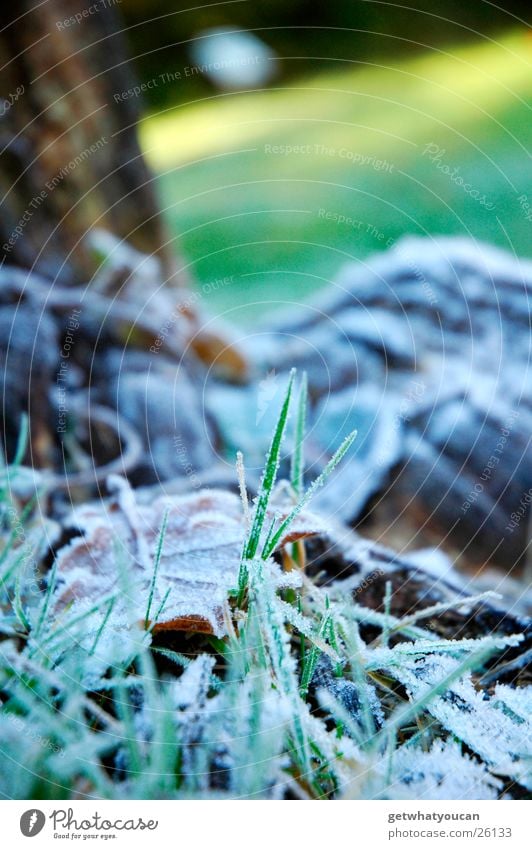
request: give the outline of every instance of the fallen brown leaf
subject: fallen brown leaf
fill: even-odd
[[[111,622],[115,630],[140,622],[153,627],[153,631],[174,630],[214,634],[220,637],[226,633],[228,591],[236,586],[246,528],[240,499],[231,493],[219,490],[206,490],[185,496],[162,496],[149,505],[138,504],[134,493],[124,479],[114,477],[109,481],[116,495],[109,505],[88,505],[76,510],[69,524],[82,533],[58,552],[57,572],[58,584],[54,601],[54,611],[59,616],[74,605],[96,603],[118,592],[118,599],[113,608]],[[308,513],[300,515],[282,540],[281,545],[318,533],[321,529],[315,517]],[[282,520],[288,511],[277,498],[275,512]],[[166,527],[156,574],[157,551],[166,517]]]

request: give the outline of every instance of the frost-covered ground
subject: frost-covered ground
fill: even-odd
[[[522,798],[531,792],[531,623],[526,570],[531,480],[531,386],[528,369],[531,268],[500,253],[455,240],[406,242],[367,266],[349,268],[323,299],[285,315],[248,342],[202,315],[197,301],[162,287],[157,266],[100,233],[98,247],[106,254],[101,273],[86,292],[64,291],[6,266],[1,269],[0,349],[6,407],[3,434],[11,464],[2,471],[1,493],[0,790],[5,797],[173,798],[177,797],[352,798]],[[488,563],[491,570],[474,576],[470,567]]]
[[[305,383],[301,384],[290,482],[276,483],[293,382],[292,374],[267,458],[257,500],[249,504],[243,463],[238,464],[241,498],[224,491],[200,491],[188,496],[165,496],[143,505],[123,478],[110,481],[111,499],[77,509],[65,525],[75,528],[72,540],[60,548],[46,577],[39,583],[38,558],[57,533],[30,503],[24,507],[8,496],[25,472],[17,465],[6,471],[3,495],[1,756],[9,768],[1,772],[4,797],[163,798],[183,797],[492,799],[521,797],[532,789],[531,692],[526,680],[528,623],[498,608],[490,592],[473,598],[450,584],[451,575],[438,578],[359,538],[345,526],[308,512],[308,504],[324,477],[303,489]],[[330,475],[352,446],[350,435],[324,472]],[[384,588],[380,606],[366,607],[361,598]]]

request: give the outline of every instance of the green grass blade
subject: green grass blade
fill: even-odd
[[[28,445],[29,429],[29,422],[27,414],[23,413],[21,419],[20,430],[18,436],[14,460],[11,464],[7,465],[7,458],[2,457],[0,463],[1,475],[0,500],[4,500],[11,484],[11,480],[16,477],[18,470],[21,465]]]
[[[95,613],[100,611],[102,605],[118,598],[118,593],[100,599],[88,609],[81,612],[65,622],[58,620],[54,621],[55,630],[44,637],[39,643],[35,643],[29,653],[29,657],[33,657],[38,652],[42,652],[43,647],[47,646],[47,654],[55,653],[61,645],[61,640],[68,643],[71,639],[69,629],[83,621],[88,619]],[[35,642],[36,637],[35,632],[32,637]]]
[[[159,617],[162,613],[166,605],[166,603],[171,592],[171,587],[169,587],[166,592],[157,610],[152,622],[149,625],[147,629],[147,633],[151,634],[157,623]]]
[[[159,535],[158,543],[154,565],[153,573],[150,588],[148,602],[145,619],[145,629],[148,629],[150,622],[150,615],[159,567],[168,520],[169,508],[167,508],[164,514]]]
[[[8,538],[0,554],[0,566],[3,564],[17,537],[20,533],[20,529],[24,529],[26,523],[38,500],[38,495],[33,495],[13,522],[13,525]],[[1,494],[2,490],[0,488],[0,502],[1,500]],[[3,576],[0,583],[5,579]]]
[[[89,656],[93,656],[96,650],[98,644],[107,624],[114,606],[116,598],[111,598],[105,615],[101,625],[96,635],[92,646],[89,652]]]
[[[13,609],[17,618],[26,632],[26,633],[30,633],[31,629],[31,624],[26,615],[22,600],[22,582],[21,565],[25,558],[24,552],[22,552],[20,557],[16,560],[16,566],[15,589],[13,601]]]
[[[248,540],[245,550],[245,559],[253,559],[256,555],[269,501],[276,479],[280,461],[280,450],[286,427],[291,399],[295,370],[291,369],[289,381],[281,411],[267,457],[264,474],[261,480],[259,495]]]
[[[304,372],[302,378],[298,402],[298,408],[295,432],[295,442],[291,465],[291,483],[294,491],[298,499],[302,498],[303,492],[304,459],[303,450],[303,445],[305,436],[308,398],[308,384],[306,371]]]
[[[21,417],[20,431],[18,436],[15,457],[11,466],[11,470],[16,470],[21,464],[28,445],[29,429],[29,420],[27,414],[23,413]]]
[[[191,659],[180,653],[168,648],[151,646],[152,652],[156,653],[170,660],[180,668],[186,668],[191,664]]]
[[[314,674],[319,657],[321,653],[319,649],[316,645],[312,645],[308,652],[306,653],[303,667],[301,675],[300,694],[301,698],[306,698],[310,684]],[[318,634],[319,638],[323,639],[328,631],[330,617],[327,613],[323,618]]]
[[[271,538],[268,544],[264,546],[262,554],[262,559],[267,559],[273,552],[289,527],[297,516],[309,502],[318,488],[322,486],[335,467],[339,463],[354,441],[357,435],[357,431],[355,430],[345,438],[341,445],[319,476],[315,480],[295,507],[281,524],[276,532]]]
[[[396,733],[410,721],[421,713],[431,702],[435,698],[448,690],[454,682],[473,670],[480,668],[494,651],[493,647],[483,647],[477,651],[467,656],[449,673],[415,702],[410,702],[401,706],[388,718],[385,728],[381,729],[373,739],[373,745],[377,750],[383,739],[392,734]]]
[[[44,599],[41,608],[36,627],[32,635],[34,640],[38,640],[49,610],[51,599],[56,587],[57,571],[57,559],[54,559],[52,567],[47,579],[47,585]]]
[[[390,633],[390,616],[391,610],[392,588],[392,582],[387,580],[385,585],[384,608],[385,623],[382,632],[381,641],[383,646],[388,648]]]
[[[237,451],[236,460],[236,466],[239,485],[239,492],[242,504],[246,526],[248,529],[250,526],[251,520],[248,495],[245,474],[244,458],[241,451]]]

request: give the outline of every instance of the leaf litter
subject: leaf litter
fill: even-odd
[[[110,483],[117,496],[109,505],[82,506],[75,511],[68,523],[82,533],[57,553],[58,583],[53,602],[53,611],[58,618],[106,598],[121,585],[121,562],[126,575],[125,591],[114,605],[109,624],[110,630],[115,631],[148,619],[147,625],[156,633],[163,630],[201,632],[221,637],[227,634],[227,601],[229,592],[236,585],[246,530],[240,499],[231,493],[219,490],[201,491],[188,496],[163,496],[146,506],[136,503],[134,492],[124,479],[114,478]],[[323,523],[308,512],[295,519],[279,541],[279,546],[323,531]],[[285,515],[289,508],[279,495],[268,514],[269,520]],[[149,596],[150,616],[146,616]]]
[[[88,782],[95,793],[135,798],[165,795],[279,798],[495,798],[519,795],[531,788],[530,688],[505,681],[483,688],[479,677],[493,661],[526,648],[526,636],[515,619],[479,638],[447,639],[432,630],[417,609],[398,616],[392,583],[387,580],[382,612],[363,607],[357,602],[357,584],[395,574],[384,550],[359,540],[351,531],[306,511],[307,504],[322,478],[303,493],[300,457],[292,465],[292,483],[278,482],[280,449],[288,416],[289,394],[268,453],[261,490],[253,505],[248,504],[242,458],[238,461],[241,497],[221,490],[200,491],[188,496],[160,496],[150,504],[140,503],[126,480],[111,478],[109,502],[78,507],[67,522],[75,537],[58,551],[42,600],[32,607],[18,594],[23,616],[16,632],[27,640],[22,652],[12,644],[7,668],[18,672],[4,681],[0,736],[12,746],[11,710],[22,714],[24,727],[32,722],[67,756],[61,764],[48,760],[46,767],[56,779]],[[305,575],[305,556],[293,551],[294,545],[310,537],[352,553],[349,579],[320,583]],[[446,594],[445,601],[427,592],[425,617],[455,608],[469,622],[479,606],[488,611],[491,599]],[[156,644],[163,637],[182,633],[204,640],[182,654],[176,642]],[[173,675],[157,679],[154,662],[157,657],[172,665]],[[353,440],[350,436],[329,463],[330,472]],[[104,759],[111,758],[116,774],[113,791]],[[31,788],[18,773],[11,778],[30,796]],[[39,771],[41,760],[28,756],[27,767]],[[292,571],[285,571],[279,561],[289,554]],[[62,706],[57,718],[46,709],[48,704]],[[111,739],[100,732],[108,726],[117,732]]]

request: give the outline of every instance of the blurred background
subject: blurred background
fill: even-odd
[[[157,190],[172,237],[178,241],[193,282],[209,286],[209,306],[218,314],[228,309],[231,320],[244,324],[275,308],[284,295],[303,299],[332,279],[345,261],[361,259],[390,247],[404,234],[461,234],[498,245],[520,256],[531,256],[532,196],[529,167],[532,130],[530,118],[532,40],[526,25],[529,4],[508,1],[503,9],[488,2],[409,0],[401,4],[347,0],[324,4],[307,0],[231,1],[191,8],[175,0],[122,0],[119,7],[125,23],[138,88],[114,95],[142,108],[141,143],[157,179]]]
[[[530,540],[532,398],[530,377],[532,268],[530,240],[532,221],[531,146],[532,42],[524,4],[509,3],[504,10],[488,2],[393,5],[379,0],[324,3],[236,0],[187,8],[177,3],[134,0],[25,0],[22,26],[19,7],[0,9],[0,57],[6,69],[0,181],[5,198],[0,219],[4,309],[0,317],[0,364],[3,369],[8,456],[16,455],[21,417],[30,408],[31,466],[64,471],[86,498],[84,466],[96,465],[99,483],[118,462],[136,487],[167,481],[178,489],[192,486],[234,486],[234,452],[242,449],[256,486],[290,367],[308,374],[310,399],[306,453],[309,478],[325,467],[346,432],[360,433],[350,459],[316,499],[316,506],[399,550],[439,546],[476,567],[497,560],[509,571],[524,565]],[[105,444],[95,451],[92,431],[107,428]],[[72,369],[59,371],[66,344]],[[128,446],[126,469],[120,455],[122,439]]]

